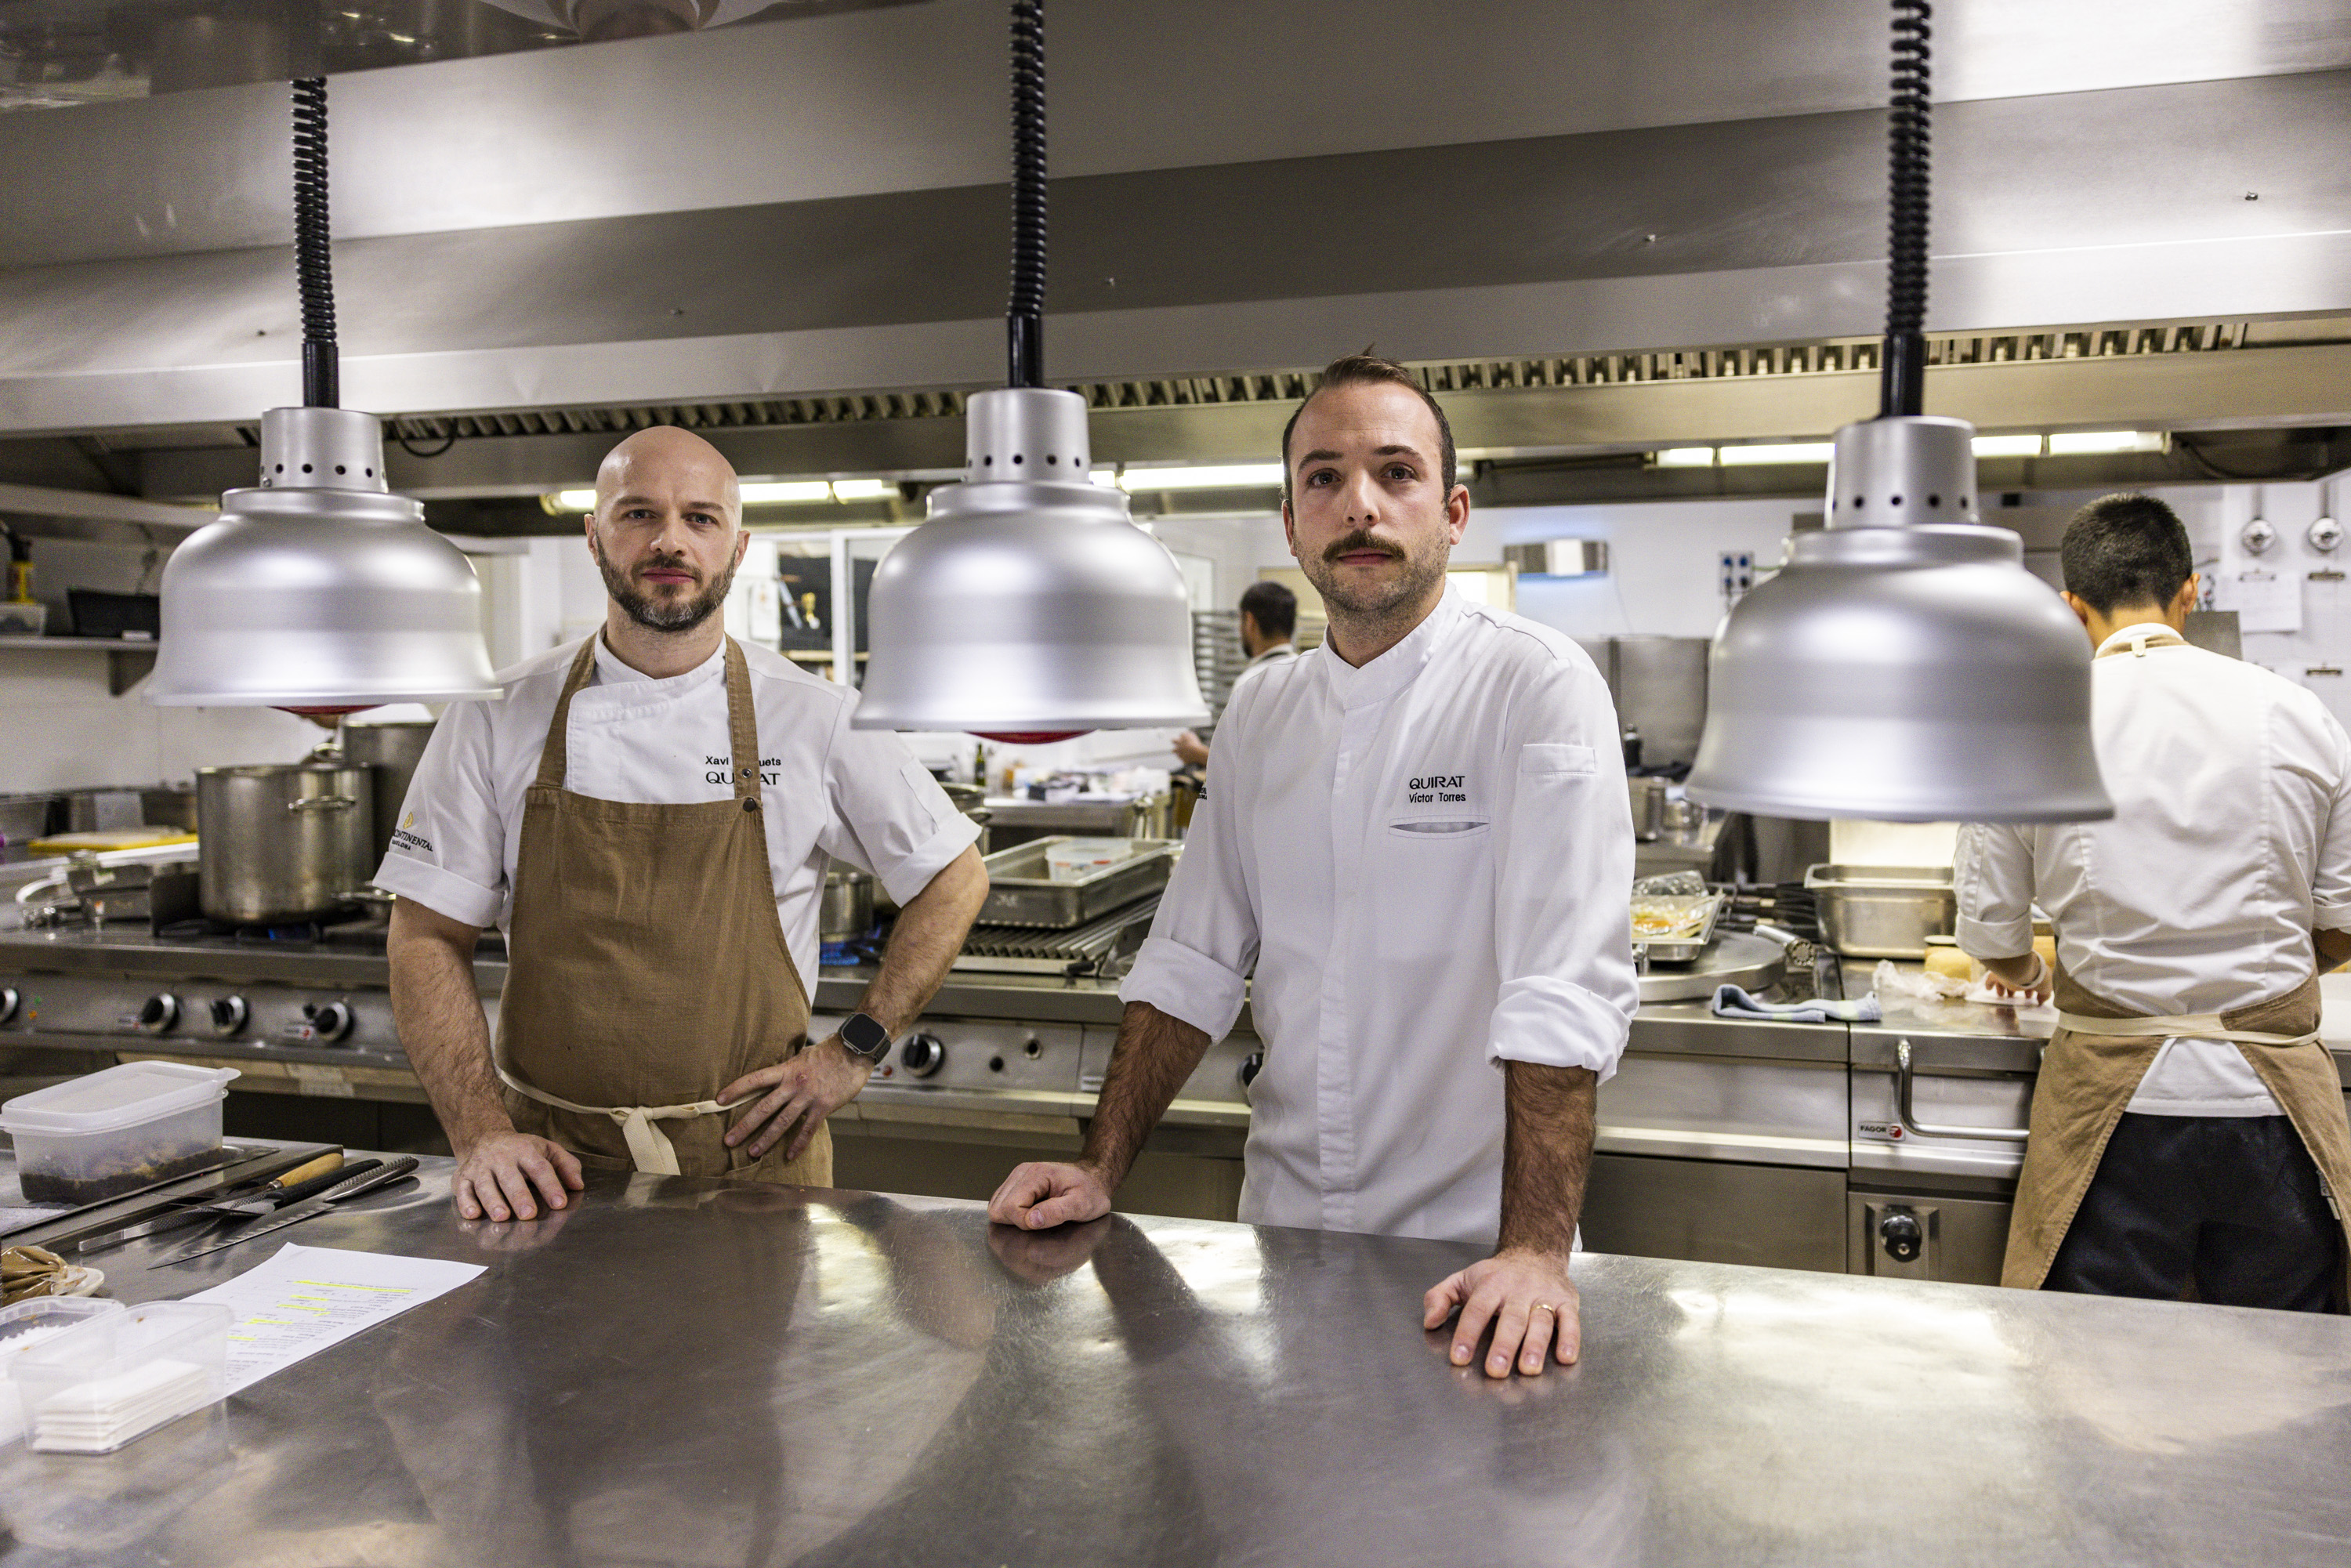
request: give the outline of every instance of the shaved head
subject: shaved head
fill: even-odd
[[[596,482],[597,511],[603,514],[616,497],[650,486],[649,481],[661,480],[663,488],[705,503],[723,506],[731,523],[740,521],[740,487],[735,470],[718,449],[701,436],[677,426],[653,426],[629,435],[609,452],[600,466]]]
[[[691,633],[719,610],[748,539],[741,527],[740,487],[733,467],[716,448],[699,435],[673,426],[659,426],[633,433],[607,454],[597,475],[595,511],[587,521],[588,543],[617,612],[639,628],[661,633]]]

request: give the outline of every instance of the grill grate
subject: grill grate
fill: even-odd
[[[1139,947],[1161,896],[1157,893],[1108,914],[1086,925],[1060,932],[1024,927],[974,925],[953,968],[963,971],[1085,973],[1099,969],[1106,961]]]

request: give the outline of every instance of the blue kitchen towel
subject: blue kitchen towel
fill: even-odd
[[[1716,1016],[1814,1023],[1832,1021],[1858,1022],[1879,1022],[1883,1017],[1882,1007],[1874,992],[1854,1000],[1835,1001],[1819,998],[1797,1002],[1773,1003],[1764,1002],[1738,986],[1726,984],[1717,988],[1710,1009]]]

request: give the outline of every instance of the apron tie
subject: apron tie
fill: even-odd
[[[581,1104],[550,1094],[519,1080],[500,1064],[496,1069],[499,1080],[507,1087],[538,1103],[581,1115],[611,1117],[619,1125],[637,1172],[672,1176],[682,1174],[674,1147],[665,1134],[653,1124],[656,1122],[724,1113],[751,1103],[753,1096],[727,1103],[711,1100],[662,1106],[599,1107]]]
[[[2079,1033],[2121,1039],[2157,1039],[2179,1038],[2258,1044],[2278,1047],[2294,1047],[2316,1041],[2320,1037],[2316,1031],[2297,1035],[2230,1029],[2221,1014],[2199,1014],[2118,1019],[2085,1016],[2060,1009],[2057,1017],[2062,1027]]]

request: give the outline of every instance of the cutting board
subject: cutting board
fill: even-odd
[[[196,842],[196,835],[181,829],[170,827],[140,827],[66,832],[30,841],[26,847],[35,855],[63,855],[83,851],[101,852],[191,843]]]

